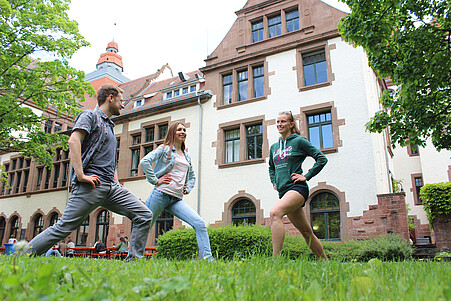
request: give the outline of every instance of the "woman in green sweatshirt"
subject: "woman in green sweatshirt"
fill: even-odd
[[[308,185],[305,183],[318,173],[324,166],[327,162],[327,158],[305,138],[301,136],[291,112],[281,112],[277,118],[277,128],[280,135],[279,141],[271,146],[270,152],[269,169],[270,178],[275,190],[278,191],[280,200],[276,204],[271,210],[270,214],[273,249],[273,256],[276,257],[282,248],[285,234],[282,218],[286,215],[292,223],[301,233],[315,255],[319,258],[326,260],[327,258],[325,254],[321,243],[314,233],[306,218],[303,208],[309,195]],[[302,168],[302,164],[307,156],[313,157],[316,161],[313,167],[304,175]]]

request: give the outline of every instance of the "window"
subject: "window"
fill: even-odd
[[[246,70],[247,71],[238,72],[238,93],[239,93],[238,97],[238,101],[242,101],[247,99],[248,81],[248,71]]]
[[[162,124],[164,125],[159,125],[158,128],[158,140],[164,140],[165,137],[168,129],[168,124]]]
[[[58,216],[58,214],[57,213],[53,213],[50,218],[49,223],[49,227],[50,227],[57,223],[59,219]]]
[[[143,105],[143,99],[138,99],[140,100],[136,100],[134,104],[134,108],[135,108],[139,107]]]
[[[260,100],[267,95],[265,95],[269,89],[267,86],[267,82],[264,63],[260,62],[256,62],[245,66],[238,67],[232,70],[227,70],[221,75],[222,95],[217,100],[218,107],[221,107],[225,105],[237,105],[241,102],[249,102],[255,100]]]
[[[298,10],[292,10],[294,11],[287,12],[286,15],[286,20],[287,32],[291,32],[299,29],[299,14]]]
[[[191,87],[190,85],[190,92],[195,92],[197,90],[197,86],[196,85],[192,85]]]
[[[304,78],[304,82],[305,86],[313,85],[315,84],[327,82],[327,68],[325,52],[324,50],[318,52],[302,55],[303,65]]]
[[[42,232],[43,228],[44,221],[43,216],[39,214],[39,215],[36,216],[34,221],[33,236],[34,237],[38,235],[38,234]]]
[[[60,166],[59,164],[55,164],[54,167],[54,172],[52,188],[56,188],[58,186],[58,182],[60,171]]]
[[[183,89],[182,87],[182,94],[187,94],[188,92],[188,87],[184,87]]]
[[[174,93],[174,97],[175,97],[179,96],[180,92],[180,90],[175,90]]]
[[[167,92],[166,95],[166,99],[171,98],[172,98],[172,90],[171,92]]]
[[[19,193],[20,185],[21,178],[22,174],[22,172],[17,172],[16,175],[16,182],[14,191],[16,194]]]
[[[11,194],[13,190],[14,181],[15,177],[15,173],[11,173],[13,174],[10,174],[10,180],[8,194]]]
[[[240,129],[238,128],[239,129],[226,130],[225,133],[225,158],[224,162],[227,163],[235,162],[239,161],[240,138]]]
[[[316,148],[321,149],[325,149],[334,147],[333,146],[332,119],[330,112],[312,115],[307,116],[308,130],[308,134],[309,140]]]
[[[256,222],[256,208],[252,201],[245,199],[241,199],[236,202],[232,208],[232,224],[235,225],[242,225],[255,224]]]
[[[263,20],[259,21],[252,23],[252,42],[257,42],[263,40],[263,32],[264,28],[263,24]]]
[[[79,246],[86,246],[87,239],[89,232],[89,215],[84,222],[83,220],[83,222],[77,230],[76,239],[76,245]]]
[[[281,35],[281,17],[282,16],[278,15],[270,18],[268,18],[268,33],[270,38],[273,37],[280,35]]]
[[[261,124],[259,125],[247,126],[246,129],[247,151],[247,160],[257,159],[258,158],[262,158],[262,154],[263,134],[262,126]]]
[[[145,131],[145,142],[150,142],[154,141],[155,127],[149,127],[151,128],[146,128]]]
[[[148,154],[149,152],[153,151],[153,145],[148,145],[150,146],[145,146],[144,149],[144,156]]]
[[[62,124],[57,122],[55,122],[54,125],[54,133],[58,132],[62,130]]]
[[[219,125],[217,148],[217,159],[216,161],[220,168],[223,168],[249,164],[264,163],[264,158],[269,156],[268,142],[266,138],[266,127],[264,124],[264,116],[256,116],[238,121],[234,121],[222,124]]]
[[[132,136],[132,145],[139,145],[141,142],[141,136],[140,134],[138,135]]]
[[[67,162],[63,163],[63,169],[62,180],[62,184],[60,184],[64,187],[67,186],[67,182],[69,174],[69,164],[70,163]]]
[[[157,238],[161,235],[170,230],[173,228],[173,223],[174,217],[172,214],[165,210],[163,210],[159,217],[156,221],[155,228],[155,245],[157,245]]]
[[[97,241],[99,240],[106,243],[109,230],[109,212],[106,210],[102,210],[98,215],[97,217],[96,230],[95,240]]]
[[[230,74],[231,75],[227,75],[223,76],[223,104],[228,104],[232,102],[233,81],[233,76]]]
[[[51,175],[51,168],[50,170],[47,166],[46,171],[46,173],[44,185],[44,189],[48,189],[49,188],[49,184]]]
[[[137,176],[138,174],[138,169],[140,158],[140,149],[133,149],[132,152],[131,163],[130,176]]]
[[[0,245],[2,242],[4,237],[6,226],[6,222],[4,217],[0,217]]]
[[[416,205],[421,205],[422,203],[422,201],[420,197],[420,192],[421,186],[422,188],[424,184],[423,183],[422,175],[420,174],[415,174],[413,175],[412,176],[413,188],[414,196],[414,200]]]
[[[409,157],[414,156],[418,156],[419,154],[419,149],[418,145],[412,145],[408,144],[407,146],[407,150]]]
[[[43,173],[43,167],[39,167],[41,168],[37,168],[38,175],[37,176],[37,180],[36,189],[37,191],[40,190],[41,186],[42,179]]]
[[[51,120],[47,120],[44,125],[44,132],[47,134],[51,134],[52,130],[52,128],[53,122]]]
[[[11,219],[10,226],[10,236],[12,235],[19,240],[18,238],[19,232],[18,233],[19,225],[19,218],[16,216],[15,216]]]
[[[253,97],[260,97],[264,95],[264,70],[263,66],[259,66],[261,67],[254,67],[253,70]]]
[[[340,209],[339,202],[338,198],[334,195],[327,192],[323,192],[316,195],[312,200],[310,204],[311,223],[314,234],[320,239],[329,240],[340,240]]]
[[[28,178],[29,180],[29,170],[25,170],[24,173],[24,180],[22,188],[22,192],[26,192],[27,188]]]

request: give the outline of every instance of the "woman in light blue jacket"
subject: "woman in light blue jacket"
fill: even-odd
[[[153,213],[152,227],[163,210],[165,210],[189,224],[195,229],[197,241],[201,257],[208,260],[213,260],[212,256],[209,238],[205,223],[199,215],[182,200],[184,194],[188,194],[194,186],[195,178],[190,156],[185,150],[186,129],[182,122],[176,122],[170,125],[163,144],[153,151],[148,154],[141,160],[140,164],[146,176],[148,182],[155,186],[151,194],[146,201],[146,205]],[[156,162],[154,168],[151,164]]]

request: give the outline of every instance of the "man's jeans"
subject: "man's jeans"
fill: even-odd
[[[48,228],[30,241],[29,245],[32,247],[31,252],[41,255],[58,242],[62,240],[79,227],[92,211],[100,206],[118,214],[128,217],[132,222],[132,226],[129,253],[128,258],[141,258],[144,252],[151,223],[152,223],[152,214],[146,206],[125,188],[113,183],[98,184],[94,190],[91,183],[77,183],[73,188],[71,196],[60,220],[54,225]]]
[[[156,220],[164,209],[190,225],[195,229],[198,246],[202,259],[213,260],[208,233],[204,222],[197,212],[196,212],[183,201],[173,196],[167,194],[156,189],[154,189],[146,202],[146,206],[152,211],[154,218],[152,222],[152,227]]]

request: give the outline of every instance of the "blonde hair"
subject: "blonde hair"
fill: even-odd
[[[279,115],[284,115],[286,116],[291,120],[289,121],[294,123],[294,126],[290,128],[291,132],[292,133],[296,133],[300,135],[300,131],[297,125],[297,124],[294,119],[293,115],[291,111],[282,111],[284,112],[280,112]]]

